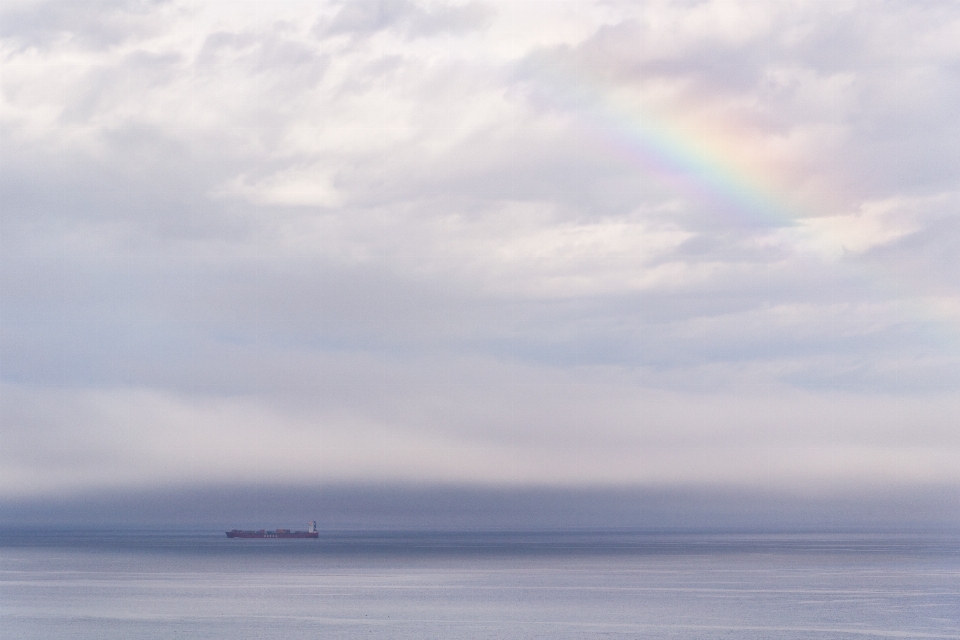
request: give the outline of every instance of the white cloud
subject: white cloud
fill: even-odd
[[[876,202],[866,202],[862,204],[859,211],[854,214],[817,217],[804,219],[801,223],[801,233],[808,237],[813,251],[822,250],[830,257],[851,253],[860,253],[904,237],[922,228],[922,222],[904,210],[906,203],[903,198],[894,198]]]
[[[215,197],[242,197],[256,204],[271,204],[301,206],[332,207],[340,204],[340,198],[330,179],[325,173],[322,167],[313,166],[309,167],[287,169],[252,183],[244,174],[232,180],[225,186],[216,189],[211,193]]]

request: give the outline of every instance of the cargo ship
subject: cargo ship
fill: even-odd
[[[288,529],[277,529],[272,531],[268,531],[263,529],[257,531],[253,530],[239,530],[235,529],[226,532],[227,538],[278,538],[282,539],[295,538],[318,538],[319,535],[316,526],[316,521],[310,521],[308,531],[292,531]]]

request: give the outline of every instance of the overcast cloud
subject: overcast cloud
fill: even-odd
[[[402,0],[258,3],[102,0],[98,2],[5,2],[2,17],[2,307],[2,432],[0,492],[10,498],[172,484],[379,481],[571,485],[723,483],[770,486],[960,483],[960,5],[953,2],[417,2]]]

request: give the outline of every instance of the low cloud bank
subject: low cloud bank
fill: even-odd
[[[135,527],[156,528],[211,528],[294,526],[316,518],[324,530],[513,530],[614,529],[720,531],[884,531],[955,530],[960,523],[960,487],[943,485],[903,487],[866,487],[810,491],[767,491],[730,487],[491,487],[436,485],[351,485],[312,486],[250,486],[230,485],[92,494],[68,498],[0,502],[0,521],[7,528],[34,526],[65,528]]]

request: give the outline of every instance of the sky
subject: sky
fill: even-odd
[[[960,4],[933,1],[419,2],[400,0],[339,2],[5,1],[0,16],[0,279],[0,500],[23,501],[233,485],[286,486],[633,487],[723,487],[821,491],[840,487],[960,487]]]

